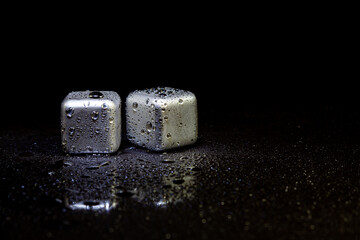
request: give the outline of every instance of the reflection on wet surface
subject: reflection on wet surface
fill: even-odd
[[[94,211],[105,210],[110,210],[122,205],[123,201],[129,200],[157,207],[166,207],[168,203],[174,204],[186,200],[192,200],[196,194],[195,181],[196,183],[196,176],[199,172],[201,168],[195,166],[197,161],[205,156],[197,151],[172,153],[155,153],[140,149],[130,147],[115,156],[98,155],[66,156],[65,161],[67,166],[61,170],[61,175],[57,174],[58,180],[64,184],[64,188],[63,196],[66,207],[72,210],[90,210]],[[53,171],[51,177],[56,175]]]
[[[281,134],[276,127],[270,134],[263,136],[262,128],[256,132],[222,126],[208,127],[196,145],[162,153],[155,153],[123,144],[119,152],[113,155],[64,155],[59,144],[58,131],[48,133],[32,131],[24,132],[19,131],[4,133],[0,137],[0,213],[2,217],[1,228],[10,239],[22,239],[30,234],[36,239],[52,238],[57,239],[148,239],[150,235],[154,239],[267,239],[347,239],[357,239],[360,208],[359,167],[359,144],[346,143],[326,144],[314,141],[314,136],[302,132],[301,141],[296,137],[303,128],[287,124],[295,127],[291,135],[286,127]]]
[[[67,207],[72,210],[90,210],[94,211],[103,210],[107,211],[113,209],[115,206],[116,208],[116,202],[112,202],[109,200],[87,200],[89,201],[74,202],[70,204],[66,204]]]

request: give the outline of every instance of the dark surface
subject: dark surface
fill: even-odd
[[[64,154],[61,150],[59,129],[51,127],[11,129],[2,130],[0,136],[1,193],[0,197],[1,233],[3,239],[159,239],[360,239],[360,142],[359,138],[360,124],[358,113],[327,106],[320,106],[307,109],[293,111],[287,108],[247,109],[235,112],[206,111],[200,114],[199,140],[195,145],[163,153],[155,153],[133,147],[124,140],[119,151],[113,155],[85,155],[73,156]]]

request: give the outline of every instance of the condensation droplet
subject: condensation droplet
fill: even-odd
[[[102,93],[98,91],[92,91],[94,92],[90,92],[89,97],[92,98],[103,98],[104,97],[103,93]]]
[[[75,128],[74,127],[70,127],[69,130],[69,135],[72,136],[73,136],[75,132]]]
[[[146,127],[147,131],[150,132],[151,132],[152,128],[153,127],[151,122],[147,122]]]
[[[180,99],[178,100],[179,104],[183,104],[183,99]]]
[[[73,116],[74,112],[74,108],[70,107],[64,112],[66,112],[66,116],[69,118],[71,118]]]
[[[169,133],[167,133],[166,137],[169,138],[171,138],[171,134]]]
[[[98,119],[99,115],[100,114],[96,111],[93,111],[91,114],[91,119],[95,121]]]
[[[136,102],[135,101],[132,105],[134,111],[136,111],[138,107],[138,103]]]

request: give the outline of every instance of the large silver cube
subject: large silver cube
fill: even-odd
[[[63,150],[68,153],[112,153],[118,150],[121,142],[121,98],[116,92],[110,91],[91,91],[87,91],[71,92],[66,96],[61,105],[61,137]]]
[[[126,100],[126,126],[127,136],[131,143],[155,151],[160,151],[188,145],[193,143],[197,140],[198,134],[198,123],[197,100],[194,94],[188,91],[166,87],[160,87],[142,90],[137,90],[129,94]]]

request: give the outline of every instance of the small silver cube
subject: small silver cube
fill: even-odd
[[[61,137],[63,150],[68,153],[112,153],[117,151],[121,142],[121,101],[120,97],[116,92],[110,91],[88,91],[71,92],[66,96],[61,105]]]
[[[166,87],[160,87],[142,90],[137,90],[129,94],[126,100],[126,126],[127,136],[130,142],[136,145],[155,151],[160,151],[192,144],[196,142],[198,135],[198,123],[197,100],[194,94],[188,91]]]

